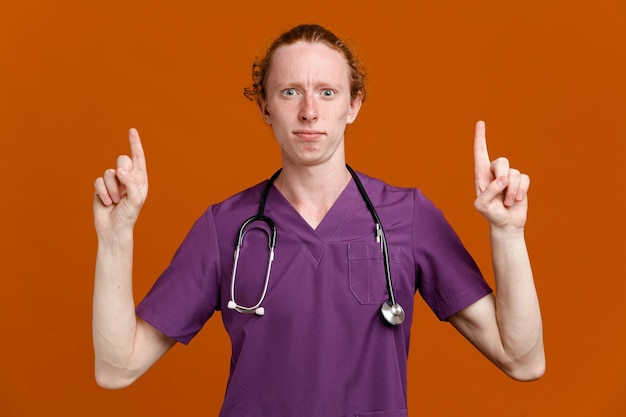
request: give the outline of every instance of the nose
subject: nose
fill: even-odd
[[[305,121],[310,122],[316,121],[318,118],[318,111],[316,103],[314,97],[309,96],[305,96],[302,101],[302,105],[301,105],[299,117],[301,121]]]

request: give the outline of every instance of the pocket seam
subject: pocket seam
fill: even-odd
[[[367,305],[380,304],[388,300],[388,295],[386,278],[384,272],[384,266],[383,257],[379,244],[373,243],[348,243],[348,259],[349,289],[357,301],[362,305]],[[389,253],[390,269],[392,281],[399,271],[400,247],[388,246]],[[360,271],[366,277],[367,283],[357,282],[360,278],[356,278]],[[381,299],[372,299],[373,295],[384,293]],[[374,262],[379,266],[372,267],[369,262]],[[357,271],[357,265],[361,266]],[[378,275],[373,278],[372,275]]]

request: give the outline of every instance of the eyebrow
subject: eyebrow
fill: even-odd
[[[313,86],[314,89],[324,89],[329,88],[327,89],[341,90],[342,88],[341,84],[326,82],[316,82]],[[300,88],[304,89],[304,85],[300,82],[281,82],[276,84],[277,89],[296,88]]]

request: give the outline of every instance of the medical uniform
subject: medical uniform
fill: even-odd
[[[240,225],[257,212],[266,181],[212,206],[197,220],[167,268],[137,309],[138,315],[165,334],[186,345],[216,310],[221,310],[223,322],[232,342],[231,372],[220,417],[407,417],[406,391],[407,363],[415,291],[419,292],[439,319],[443,320],[491,292],[474,262],[440,212],[417,189],[397,188],[359,173],[360,178],[382,222],[389,247],[390,267],[396,300],[406,311],[406,321],[393,328],[383,320],[379,309],[388,297],[380,244],[375,241],[374,222],[353,180],[348,185],[317,228],[312,229],[275,187],[270,188],[264,214],[273,219],[277,227],[276,250],[262,316],[240,313],[226,307],[229,302],[234,249]],[[238,263],[235,289],[236,303],[246,306],[254,306],[261,298],[267,265],[268,249],[267,225],[256,223],[248,227]]]

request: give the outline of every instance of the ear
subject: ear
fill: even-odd
[[[269,109],[266,100],[262,98],[257,98],[256,102],[261,114],[263,118],[267,124],[271,125],[271,122]]]
[[[362,94],[360,91],[352,101],[351,99],[350,108],[347,117],[347,124],[352,124],[356,119],[360,110],[362,103]]]

